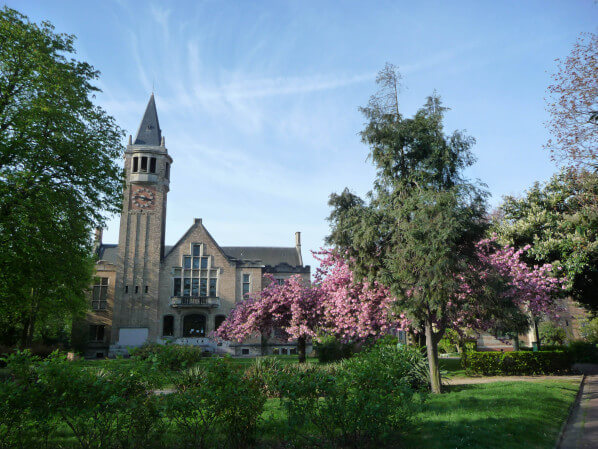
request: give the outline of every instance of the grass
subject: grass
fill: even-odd
[[[558,433],[577,394],[578,382],[569,380],[547,380],[535,382],[501,382],[475,385],[453,386],[446,393],[430,396],[423,412],[418,415],[417,424],[404,440],[404,449],[451,449],[455,448],[496,449],[546,449],[554,447]]]
[[[452,449],[456,448],[497,449],[546,449],[554,447],[555,440],[578,390],[578,380],[555,379],[530,382],[502,382],[448,387],[442,395],[429,395],[400,443],[401,449]],[[266,403],[260,427],[257,448],[285,447],[281,439],[286,431],[284,411],[278,398],[269,398]],[[104,369],[133,366],[134,360],[129,359],[110,360],[82,360],[73,363],[81,367]],[[458,359],[440,359],[440,367],[451,378],[466,376]],[[73,435],[65,428],[60,428],[53,441],[65,447],[74,447]],[[253,363],[254,358],[229,358],[228,362],[242,369]],[[297,364],[297,358],[293,356],[276,356],[282,363]],[[309,363],[318,363],[317,359],[309,358]]]
[[[465,373],[465,369],[461,365],[461,358],[444,358],[439,360],[439,367],[441,371],[444,371],[445,377],[451,378],[460,377],[467,377]]]

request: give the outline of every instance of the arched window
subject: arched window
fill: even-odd
[[[214,330],[217,330],[224,321],[226,318],[226,316],[224,315],[216,315],[215,317],[215,321]]]
[[[184,317],[183,322],[183,337],[205,337],[206,331],[206,316],[199,314],[192,314]]]
[[[172,315],[165,315],[163,318],[163,336],[173,336],[174,334],[174,316]]]

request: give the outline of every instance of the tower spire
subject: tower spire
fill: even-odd
[[[153,92],[152,92],[134,142],[135,145],[143,145],[160,146],[162,138],[158,118]]]

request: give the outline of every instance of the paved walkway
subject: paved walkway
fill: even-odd
[[[580,365],[576,366],[587,375],[583,383],[581,395],[566,426],[563,436],[557,449],[593,449],[598,448],[598,365]]]
[[[443,379],[443,385],[458,385],[481,384],[496,382],[526,381],[530,382],[541,380],[576,380],[579,382],[581,379],[581,375],[559,376],[551,376],[538,375],[534,376],[499,376],[477,377],[457,377],[449,379]]]

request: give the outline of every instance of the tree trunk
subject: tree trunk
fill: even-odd
[[[261,339],[260,343],[261,349],[261,355],[263,356],[267,355],[268,351],[268,334],[265,332],[261,332]]]
[[[304,337],[300,337],[297,339],[298,351],[299,359],[299,363],[304,363],[306,360],[306,337],[302,336]]]
[[[433,330],[431,321],[426,321],[425,326],[425,332],[427,352],[429,367],[431,389],[432,393],[441,393],[441,383],[438,360],[437,342]]]
[[[540,350],[541,346],[540,336],[539,335],[539,330],[538,321],[535,317],[533,320],[534,324],[535,333],[537,344],[538,350]]]
[[[520,345],[518,333],[515,333],[513,336],[513,347],[514,351],[519,351],[520,349]]]
[[[464,368],[467,362],[467,352],[466,341],[459,339],[458,346],[457,344],[459,354],[461,355],[461,364]]]

